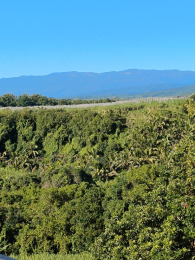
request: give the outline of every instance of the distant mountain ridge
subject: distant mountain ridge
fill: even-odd
[[[68,72],[54,73],[43,76],[25,76],[10,78],[4,78],[0,79],[0,95],[7,93],[11,93],[18,95],[25,93],[31,94],[35,93],[58,98],[73,98],[85,96],[95,97],[98,96],[111,96],[115,95],[119,96],[124,95],[139,95],[143,93],[163,91],[169,89],[175,89],[195,85],[195,71],[163,70],[146,70],[130,69],[117,72],[94,73],[92,72]],[[195,88],[189,87],[190,91],[195,92]]]

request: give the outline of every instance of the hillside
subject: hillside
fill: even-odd
[[[163,91],[169,89],[175,89],[179,87],[183,87],[195,84],[195,72],[191,71],[167,70],[160,71],[156,70],[141,70],[132,69],[118,72],[94,73],[74,72],[54,73],[44,76],[24,76],[12,78],[6,78],[0,79],[0,95],[7,93],[11,93],[18,95],[26,93],[30,94],[37,93],[51,97],[63,98],[88,97],[116,96],[127,95],[136,95],[149,92]]]
[[[194,169],[195,161],[195,104],[193,100],[181,100],[177,99],[164,102],[153,101],[82,109],[37,109],[25,109],[18,111],[0,110],[0,248],[4,247],[2,253],[9,254],[60,253],[64,254],[89,252],[97,259],[131,259],[135,260],[142,259],[150,260],[161,259],[186,259],[192,260],[195,256],[195,242],[194,238],[195,222],[194,208],[195,204],[195,173]]]

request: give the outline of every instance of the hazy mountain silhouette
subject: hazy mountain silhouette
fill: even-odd
[[[172,89],[191,85],[195,85],[195,71],[163,70],[144,70],[130,69],[125,71],[101,73],[83,72],[74,72],[54,73],[43,76],[25,76],[10,78],[6,78],[0,79],[0,95],[7,93],[12,93],[16,95],[25,93],[32,94],[36,93],[44,95],[61,98],[86,96],[105,95],[112,95],[129,94],[131,95],[140,94],[144,92],[159,91],[166,89]]]

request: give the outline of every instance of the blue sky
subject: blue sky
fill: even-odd
[[[25,0],[0,0],[0,78],[7,77],[12,77],[24,75],[43,75],[55,72],[76,71],[95,72],[118,71],[132,68],[143,69],[168,69],[195,70],[195,35],[194,31],[195,25],[195,0],[95,0]]]

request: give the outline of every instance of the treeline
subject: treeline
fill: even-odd
[[[36,111],[28,109],[17,111],[0,111],[0,224],[0,244],[7,246],[2,253],[9,254],[28,254],[44,252],[63,253],[73,253],[89,251],[93,254],[95,259],[129,259],[133,260],[144,259],[193,259],[195,255],[195,107],[194,101],[188,101],[184,104],[178,104],[181,100],[174,103],[163,103],[149,107],[145,105],[126,106],[118,108],[110,108],[106,110],[48,110],[40,109]]]
[[[82,104],[101,103],[114,102],[118,99],[111,99],[107,98],[103,99],[63,99],[49,98],[45,96],[43,96],[39,94],[35,94],[31,95],[25,94],[18,96],[18,97],[12,94],[5,94],[1,96],[0,97],[0,107],[18,107],[37,106],[46,106],[65,105],[73,105]]]

